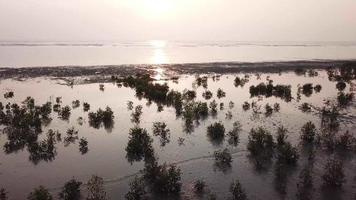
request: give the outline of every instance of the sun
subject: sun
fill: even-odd
[[[177,1],[175,0],[129,0],[128,3],[129,3],[129,7],[137,13],[148,19],[165,19],[170,17],[175,13],[177,6]]]

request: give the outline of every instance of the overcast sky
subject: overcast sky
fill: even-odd
[[[118,40],[116,41],[161,39],[172,40],[227,40],[250,41],[356,41],[356,0],[0,0],[0,40],[14,40],[77,41]]]

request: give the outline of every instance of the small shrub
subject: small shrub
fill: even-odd
[[[341,162],[337,160],[331,159],[329,160],[328,160],[324,168],[325,170],[323,175],[322,178],[324,182],[324,186],[341,187],[345,181],[345,177],[343,167],[342,162]]]
[[[83,183],[74,179],[71,180],[65,183],[64,187],[63,187],[61,192],[59,194],[60,199],[67,200],[79,200],[81,195],[80,192],[80,187],[82,184]]]
[[[247,200],[247,196],[239,181],[237,180],[233,182],[230,186],[230,191],[232,195],[232,199],[235,200]]]
[[[29,200],[52,200],[53,198],[49,192],[45,187],[41,186],[38,186],[40,187],[34,189],[34,191],[29,194],[27,198]]]
[[[140,123],[140,118],[143,112],[142,111],[143,108],[142,105],[139,105],[135,107],[135,111],[131,114],[131,121],[137,124]]]
[[[223,124],[220,122],[215,122],[215,123],[210,125],[207,129],[207,133],[208,137],[212,140],[222,140],[224,137],[225,132],[225,128]]]
[[[304,125],[303,126],[301,129],[301,139],[305,142],[311,143],[312,142],[315,140],[315,136],[317,131],[315,125],[310,121],[308,122]]]
[[[100,176],[93,175],[87,183],[87,189],[88,193],[87,196],[87,200],[105,200],[107,199],[106,194],[104,187],[104,183],[103,178],[99,177]]]

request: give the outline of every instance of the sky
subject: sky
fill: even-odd
[[[142,40],[217,41],[356,41],[356,0],[0,0],[0,41],[138,41]]]

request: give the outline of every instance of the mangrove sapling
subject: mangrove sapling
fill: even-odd
[[[13,98],[14,96],[14,92],[12,91],[8,91],[10,92],[6,92],[4,95],[4,98],[8,99],[9,98]]]
[[[105,111],[100,108],[96,111],[98,112],[89,112],[88,116],[89,120],[89,125],[95,128],[100,128],[101,124],[105,124],[104,125],[105,128],[109,128],[112,127],[114,117],[113,112],[110,107],[106,107]]]
[[[71,108],[68,106],[64,106],[66,107],[61,108],[58,114],[59,114],[60,118],[64,120],[69,120],[71,113]]]
[[[205,88],[207,88],[208,84],[207,85],[208,77],[206,76],[200,77],[200,76],[196,78],[195,82],[198,87],[203,86]]]
[[[314,85],[314,90],[316,93],[320,93],[320,92],[322,88],[323,87],[319,84],[318,83],[315,87]]]
[[[244,104],[242,106],[243,110],[246,111],[250,109],[250,104],[248,102],[244,102]]]
[[[247,148],[249,151],[251,155],[255,159],[257,166],[260,166],[264,161],[268,161],[272,158],[273,154],[274,146],[275,146],[273,138],[270,132],[265,129],[266,128],[260,127],[256,129],[252,128],[250,132],[248,138],[248,143]]]
[[[292,146],[290,142],[285,142],[285,144],[278,146],[277,151],[277,156],[278,162],[280,162],[291,165],[297,164],[296,163],[299,157],[298,153],[297,148]]]
[[[340,135],[336,142],[337,147],[344,150],[351,150],[355,147],[356,143],[356,139],[353,135],[348,132],[350,131],[346,131],[344,134]]]
[[[313,77],[318,76],[318,72],[313,69],[309,69],[307,72],[309,77]]]
[[[28,145],[28,150],[30,154],[29,159],[29,160],[35,164],[39,163],[39,161],[50,161],[54,160],[54,159],[57,154],[55,144],[56,143],[55,136],[55,132],[50,129],[47,134],[47,138],[40,142],[32,142],[32,143]]]
[[[232,182],[230,186],[230,191],[232,195],[232,199],[235,200],[246,200],[248,199],[246,193],[242,187],[242,186],[238,180],[236,180]]]
[[[271,116],[273,112],[273,108],[267,103],[265,106],[265,116],[267,117]]]
[[[145,167],[143,171],[143,176],[145,180],[149,183],[152,190],[159,193],[168,195],[171,194],[177,194],[180,192],[181,188],[181,172],[180,168],[179,168],[174,165],[168,165],[165,163],[161,165],[158,165],[157,160],[153,159],[148,162],[145,162]]]
[[[133,104],[135,104],[131,101],[128,101],[127,104],[127,109],[131,111],[131,109],[132,111],[134,107]]]
[[[310,112],[312,107],[311,106],[311,105],[305,102],[306,103],[304,103],[298,108],[303,112]]]
[[[104,183],[103,178],[99,177],[100,176],[93,175],[87,183],[87,189],[88,193],[87,196],[87,200],[107,200],[106,193],[104,187]]]
[[[305,142],[310,143],[314,142],[316,134],[317,134],[317,131],[315,125],[310,121],[303,125],[303,127],[301,129],[301,139]]]
[[[218,168],[223,169],[224,169],[231,166],[232,158],[230,151],[226,148],[225,149],[221,151],[222,150],[215,151],[214,154],[215,160],[215,164]]]
[[[213,94],[211,91],[207,90],[205,92],[204,91],[202,95],[204,99],[208,100],[212,98]]]
[[[275,112],[279,112],[280,110],[280,104],[278,103],[276,103],[273,105],[273,109]]]
[[[245,78],[236,77],[234,81],[234,86],[236,87],[240,87],[238,86],[242,87],[249,81],[248,76],[243,77]]]
[[[213,141],[222,141],[224,139],[225,133],[225,129],[224,125],[220,122],[215,122],[215,123],[208,126],[207,130],[207,134],[209,138]]]
[[[86,112],[90,110],[90,104],[86,102],[83,102],[83,111]]]
[[[78,138],[78,130],[74,130],[76,129],[73,127],[68,129],[67,128],[66,135],[64,138],[64,142],[63,140],[65,146],[67,146],[72,143],[76,143],[75,142]]]
[[[129,184],[130,188],[129,192],[125,195],[126,200],[141,200],[146,199],[145,194],[146,196],[145,184],[144,179],[139,177],[135,176],[134,180]]]
[[[234,102],[230,101],[229,104],[229,109],[233,109],[234,107]]]
[[[137,124],[140,123],[140,118],[143,112],[142,111],[143,108],[142,105],[139,105],[135,107],[135,110],[136,111],[132,112],[131,116],[131,120],[132,122]]]
[[[229,120],[231,120],[233,116],[231,111],[229,111],[225,114],[225,118]]]
[[[185,139],[181,137],[179,137],[178,140],[178,144],[179,146],[184,145],[184,143]]]
[[[30,200],[52,200],[53,198],[49,192],[48,189],[43,186],[39,186],[39,187],[34,189],[28,196],[27,199]]]
[[[224,110],[224,103],[222,101],[220,104],[220,110]]]
[[[337,101],[338,101],[340,107],[345,107],[347,106],[353,101],[354,95],[353,93],[348,93],[340,92],[337,97]]]
[[[259,85],[255,86],[253,85],[251,86],[249,92],[250,90],[251,97],[260,96],[264,96],[268,98],[269,97],[273,96],[278,97],[286,101],[287,102],[291,101],[291,86],[289,85],[278,85],[274,86],[272,83],[272,81],[270,81],[267,85],[264,83],[260,83]]]
[[[216,115],[217,113],[217,107],[218,105],[216,101],[214,100],[210,102],[209,107],[211,110],[212,115]]]
[[[346,83],[343,81],[339,81],[338,83],[337,81],[336,87],[340,92],[344,90],[346,87]]]
[[[8,200],[8,194],[7,196],[8,192],[3,188],[1,188],[0,191],[0,200]]]
[[[226,92],[224,92],[220,87],[217,91],[217,96],[219,99],[225,97],[226,96]]]
[[[176,91],[171,90],[171,91],[167,93],[167,95],[166,99],[167,105],[173,105],[176,111],[176,115],[178,116],[182,113],[183,103],[183,98],[181,93]]]
[[[146,130],[141,128],[135,127],[136,128],[131,128],[129,134],[129,140],[126,149],[126,157],[130,163],[134,162],[135,161],[141,161],[144,157],[145,159],[149,159],[154,156],[153,155],[153,149],[152,144],[153,140],[152,139],[148,134]]]
[[[232,145],[237,146],[237,145],[239,141],[239,134],[241,131],[242,124],[241,126],[240,122],[237,121],[233,123],[233,128],[232,130],[227,133],[229,134],[227,134],[229,138],[228,141],[230,145]]]
[[[322,176],[324,186],[338,187],[342,187],[343,183],[346,181],[345,178],[343,166],[342,162],[334,159],[329,159],[326,164],[324,168],[324,173]]]
[[[154,122],[153,127],[153,135],[156,136],[160,136],[161,146],[165,146],[166,144],[170,142],[170,131],[167,127],[167,124],[163,122]]]
[[[183,92],[183,98],[186,100],[190,101],[195,99],[196,97],[196,91],[192,90],[186,90],[186,88]]]
[[[88,151],[88,142],[86,138],[82,137],[79,142],[79,150],[81,153],[82,154],[86,154]]]
[[[303,168],[299,175],[299,180],[297,183],[297,192],[296,196],[298,200],[312,200],[313,185],[312,170],[310,167]]]
[[[78,181],[74,178],[67,182],[66,182],[64,186],[59,194],[59,198],[65,200],[79,200],[81,195],[80,192],[80,187],[82,184],[82,182]]]
[[[74,100],[76,101],[72,101],[72,108],[74,109],[80,107],[80,101],[78,100]]]
[[[302,87],[302,92],[306,97],[310,97],[313,93],[313,84],[311,83],[306,83],[308,84],[304,84]]]
[[[105,89],[105,88],[104,84],[99,84],[99,87],[100,91],[104,91]]]
[[[193,188],[194,186],[194,192],[198,194],[202,194],[203,193],[206,186],[205,182],[203,181],[205,180],[200,180],[202,179],[195,181]]]
[[[288,131],[285,127],[281,126],[279,126],[277,130],[277,137],[276,139],[277,143],[277,147],[281,146],[285,144],[286,144],[286,140],[288,136],[287,135]]]

